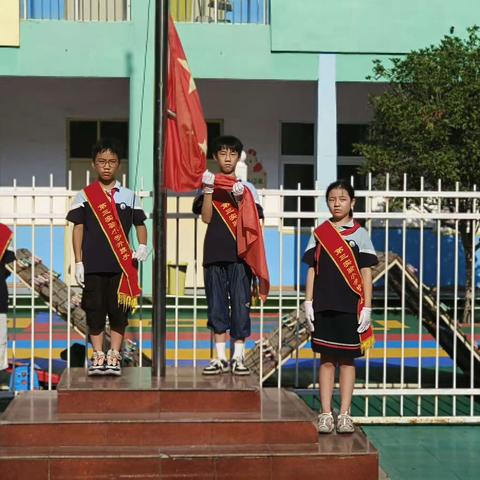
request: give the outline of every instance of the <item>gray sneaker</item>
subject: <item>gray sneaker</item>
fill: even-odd
[[[333,431],[334,427],[334,419],[332,413],[320,413],[317,418],[317,428],[319,433],[330,433]]]
[[[336,428],[337,433],[352,433],[356,430],[355,429],[352,418],[349,414],[345,413],[346,414],[341,414],[338,416]]]

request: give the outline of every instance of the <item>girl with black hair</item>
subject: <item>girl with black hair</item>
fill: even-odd
[[[318,429],[320,433],[331,433],[334,428],[334,420],[332,412],[332,398],[336,369],[338,365],[341,400],[340,410],[336,424],[337,433],[352,433],[354,429],[350,409],[355,377],[354,358],[362,356],[365,351],[374,344],[371,323],[372,282],[371,267],[378,262],[372,243],[366,230],[353,220],[353,210],[355,203],[354,189],[347,181],[339,180],[329,185],[326,192],[326,200],[332,217],[316,228],[302,260],[309,265],[306,284],[305,309],[308,324],[312,334],[312,350],[321,354],[321,366],[319,370],[319,381],[321,405],[321,411],[318,417]]]

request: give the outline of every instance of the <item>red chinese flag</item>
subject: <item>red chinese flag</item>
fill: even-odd
[[[192,76],[177,32],[172,18],[170,16],[168,37],[169,47],[167,94],[167,119],[165,145],[164,170],[164,181],[165,187],[176,192],[182,192],[193,191],[201,186],[201,177],[206,168],[207,138],[207,131],[199,96]]]

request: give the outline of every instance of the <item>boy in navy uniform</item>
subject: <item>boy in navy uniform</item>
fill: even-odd
[[[74,223],[73,238],[73,247],[75,258],[75,277],[79,285],[83,288],[82,307],[86,312],[90,338],[94,351],[88,375],[121,374],[121,350],[125,329],[128,324],[128,309],[135,305],[136,298],[140,293],[137,282],[135,261],[144,261],[147,257],[147,231],[144,223],[146,216],[135,193],[121,185],[115,177],[120,165],[121,152],[115,142],[108,140],[101,140],[92,149],[92,164],[98,176],[98,181],[78,193],[66,218]],[[107,314],[109,319],[111,335],[111,346],[107,353],[103,352],[104,331]],[[139,245],[133,254],[128,242],[128,234],[133,224]]]
[[[201,215],[203,221],[208,224],[205,238],[203,263],[205,288],[208,306],[208,326],[214,333],[216,356],[202,372],[206,375],[215,375],[231,371],[236,375],[247,375],[251,372],[244,364],[244,352],[245,340],[251,334],[250,309],[252,278],[252,267],[238,255],[236,221],[241,203],[246,201],[246,188],[250,191],[247,199],[256,205],[255,217],[258,225],[258,217],[263,217],[262,208],[259,204],[258,194],[252,184],[239,181],[235,175],[235,168],[243,149],[241,141],[234,136],[224,136],[213,140],[213,156],[219,166],[221,173],[216,175],[209,171],[205,171],[202,178],[203,188],[201,194],[194,199],[193,212]],[[234,342],[234,350],[231,365],[226,358],[226,334],[228,330]],[[263,240],[260,233],[261,248],[263,252]]]

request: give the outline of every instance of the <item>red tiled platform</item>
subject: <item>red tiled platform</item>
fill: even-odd
[[[186,368],[168,368],[165,378],[152,377],[151,367],[142,367],[138,368],[125,368],[121,377],[104,376],[88,377],[83,368],[73,368],[64,372],[57,388],[58,394],[58,413],[119,413],[180,412],[258,412],[260,408],[260,392],[258,379],[254,376],[240,377],[229,375],[213,376],[209,377],[202,374],[200,369]]]
[[[152,448],[116,447],[102,452],[88,448],[32,448],[24,449],[0,447],[0,468],[2,480],[18,480],[24,478],[30,480],[60,479],[69,480],[102,478],[109,479],[143,478],[169,480],[179,479],[280,480],[325,480],[333,478],[347,478],[351,480],[375,480],[378,476],[378,454],[361,432],[357,431],[354,435],[334,435],[322,436],[316,444],[272,445],[210,446],[174,447]]]
[[[330,435],[318,437],[314,424],[315,414],[292,392],[274,389],[259,389],[255,379],[237,379],[228,374],[208,379],[191,369],[170,370],[164,380],[151,380],[149,369],[127,369],[121,378],[86,378],[83,369],[76,369],[64,375],[58,392],[26,392],[17,396],[0,418],[0,480],[73,479],[97,478],[110,479],[136,478],[161,479],[276,479],[323,480],[334,476],[357,480],[375,480],[378,476],[378,454],[359,429],[352,435]],[[101,403],[96,414],[92,410]],[[91,449],[94,442],[99,448]]]
[[[91,446],[92,439],[101,444],[140,446],[202,445],[248,443],[261,444],[283,443],[287,437],[291,443],[314,443],[317,439],[312,413],[304,403],[293,393],[275,389],[264,389],[261,394],[262,404],[259,412],[175,412],[139,413],[64,414],[57,411],[57,392],[26,392],[17,397],[8,407],[0,421],[0,446]]]

